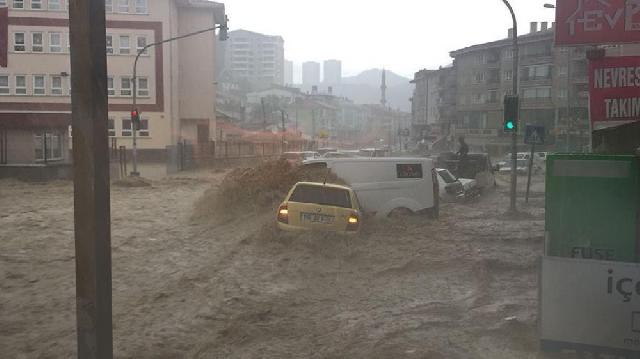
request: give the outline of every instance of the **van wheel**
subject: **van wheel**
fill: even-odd
[[[395,218],[406,217],[412,215],[413,213],[410,209],[402,207],[398,208],[396,208],[392,210],[389,214],[389,218]]]

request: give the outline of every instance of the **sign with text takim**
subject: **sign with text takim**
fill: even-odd
[[[640,0],[556,0],[556,45],[560,46],[565,45],[628,43],[640,41]]]
[[[640,120],[640,57],[613,57],[590,61],[590,109],[591,121],[594,123],[628,121],[635,121]]]

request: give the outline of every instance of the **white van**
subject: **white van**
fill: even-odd
[[[380,216],[387,216],[394,212],[426,212],[437,218],[439,207],[439,189],[436,171],[432,160],[425,158],[375,158],[338,158],[312,159],[304,162],[304,165],[317,166],[325,166],[351,186],[357,195],[364,212]]]

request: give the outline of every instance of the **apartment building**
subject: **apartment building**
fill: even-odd
[[[321,74],[320,73],[320,63],[312,61],[302,63],[302,83],[304,87],[308,88],[314,86],[318,86],[320,83]]]
[[[531,23],[530,33],[519,37],[520,60],[519,69],[519,91],[521,102],[520,135],[524,132],[526,124],[544,125],[547,131],[546,138],[550,148],[578,150],[588,143],[588,87],[587,62],[584,47],[564,48],[554,47],[554,30],[544,22],[539,30],[537,23]],[[477,150],[486,150],[496,155],[509,151],[510,136],[502,131],[503,121],[503,97],[513,92],[513,55],[511,32],[509,38],[456,50],[450,53],[456,69],[456,118],[452,127],[454,136],[465,136],[469,144]]]
[[[70,162],[70,97],[71,91],[70,50],[68,20],[68,0],[0,0],[0,35],[5,34],[8,41],[0,42],[0,165],[47,164]],[[215,135],[214,32],[203,34],[152,48],[142,55],[138,65],[137,95],[141,121],[138,144],[143,159],[146,155],[164,156],[166,146],[185,140],[192,142],[206,142]],[[212,27],[224,20],[224,5],[202,0],[106,0],[107,30],[106,38],[108,70],[106,82],[109,99],[108,132],[112,145],[132,147],[132,126],[130,116],[132,108],[132,68],[135,56],[145,45],[178,35]]]
[[[423,69],[415,73],[414,78],[411,83],[415,85],[414,91],[411,100],[412,105],[411,136],[415,141],[430,140],[430,142],[436,141],[442,137],[450,134],[450,125],[455,119],[455,114],[456,88],[455,83],[456,79],[455,68],[451,65],[434,70]]]
[[[326,60],[323,64],[323,83],[331,86],[335,86],[341,84],[342,80],[342,62],[339,60]]]
[[[258,91],[269,87],[274,84],[280,85],[284,85],[285,77],[284,40],[281,36],[271,36],[245,30],[236,30],[229,32],[229,39],[225,45],[225,62],[224,71],[228,73],[232,80],[243,84],[247,91]]]
[[[290,86],[294,84],[294,80],[293,73],[294,65],[293,61],[285,60],[284,69],[284,85],[286,86]]]

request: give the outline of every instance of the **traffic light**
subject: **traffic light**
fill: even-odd
[[[229,16],[225,15],[224,23],[220,24],[219,39],[221,41],[226,41],[228,38],[228,21],[229,23],[228,17]]]
[[[519,96],[506,95],[504,99],[504,123],[503,130],[506,132],[516,132],[517,130],[519,110]]]
[[[139,129],[140,119],[140,114],[138,110],[136,109],[135,109],[131,111],[131,117],[132,125],[136,130]]]

